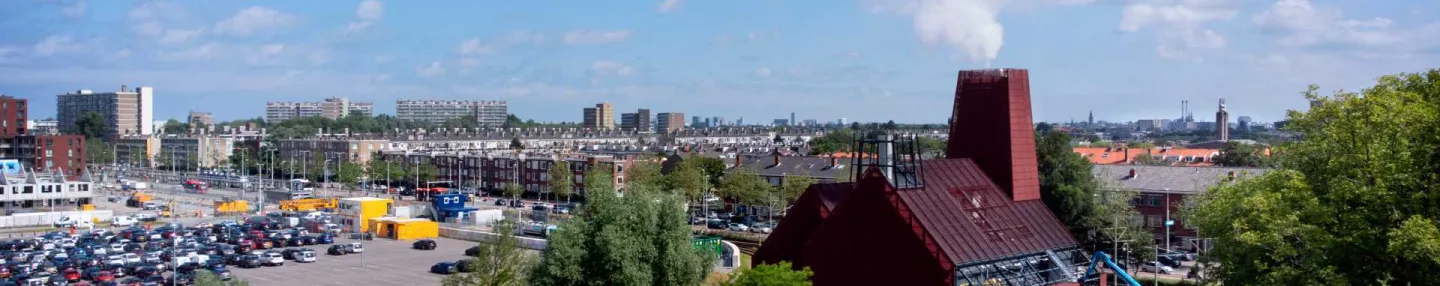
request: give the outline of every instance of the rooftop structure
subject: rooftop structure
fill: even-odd
[[[1068,231],[1040,200],[1034,157],[1033,133],[1029,112],[1028,71],[1001,69],[960,72],[956,95],[952,138],[970,138],[964,142],[951,141],[945,159],[920,161],[913,136],[885,137],[857,141],[856,149],[875,156],[857,156],[850,165],[862,170],[855,183],[813,184],[755,255],[757,263],[793,262],[798,267],[811,267],[815,285],[1010,285],[1043,285],[1076,280],[1080,275],[1075,267],[1086,260]]]

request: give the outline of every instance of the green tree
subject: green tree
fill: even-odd
[[[815,181],[815,179],[804,174],[787,174],[783,179],[781,185],[775,190],[767,201],[766,206],[770,208],[768,213],[772,216],[776,210],[786,209],[795,203],[798,199]]]
[[[710,188],[709,181],[704,171],[700,167],[695,164],[684,164],[691,160],[685,160],[676,169],[666,176],[666,179],[674,190],[663,190],[673,192],[678,191],[678,194],[692,202],[700,199]]]
[[[1229,141],[1222,149],[1219,154],[1214,160],[1215,163],[1222,166],[1239,167],[1268,167],[1271,165],[1270,158],[1266,155],[1264,147],[1233,141]]]
[[[92,111],[84,113],[73,123],[80,134],[85,136],[88,139],[94,139],[103,138],[106,134],[108,128],[104,117],[100,113]]]
[[[198,286],[247,286],[251,284],[247,281],[239,278],[233,278],[228,281],[223,280],[218,276],[211,272],[206,270],[199,270],[194,272],[195,274],[193,281],[193,285]]]
[[[1127,143],[1127,147],[1129,148],[1136,149],[1146,149],[1155,148],[1155,144],[1154,144],[1147,142],[1136,141],[1132,141]]]
[[[735,172],[725,177],[720,186],[720,191],[717,195],[724,198],[729,198],[744,204],[761,205],[765,204],[767,196],[771,193],[773,188],[771,184],[759,176],[755,170],[743,169]]]
[[[162,131],[167,134],[184,134],[190,132],[190,126],[175,119],[168,119],[162,126]]]
[[[733,273],[730,280],[722,284],[726,286],[805,286],[812,285],[810,278],[814,273],[807,267],[798,270],[794,270],[791,263],[783,261],[778,264],[761,264],[748,269]]]
[[[711,185],[718,185],[721,179],[724,175],[727,168],[726,164],[723,160],[714,157],[698,156],[691,156],[682,161],[682,164],[688,164],[701,170]]]
[[[655,186],[661,190],[674,190],[670,186],[666,176],[662,175],[661,166],[655,163],[646,161],[638,161],[624,171],[625,177],[630,184],[638,184],[650,186]]]
[[[513,199],[518,199],[525,191],[525,190],[520,183],[516,183],[512,182],[513,183],[507,183],[503,190],[504,195]]]
[[[691,245],[691,229],[686,223],[686,216],[681,206],[683,201],[680,197],[659,192],[653,186],[635,185],[621,197],[613,188],[598,182],[610,180],[609,172],[596,167],[594,174],[586,174],[586,181],[595,180],[594,186],[587,186],[587,203],[580,212],[581,217],[564,222],[550,237],[540,263],[531,274],[530,284],[543,286],[552,285],[698,285],[709,271],[715,256]]]
[[[86,161],[91,164],[111,164],[115,163],[116,152],[112,146],[99,139],[85,139],[85,145]]]
[[[1212,275],[1227,285],[1425,285],[1440,283],[1440,233],[1436,231],[1440,207],[1440,176],[1435,176],[1440,167],[1440,122],[1440,69],[1421,73],[1381,76],[1375,86],[1359,92],[1337,92],[1331,96],[1319,96],[1314,85],[1304,95],[1313,104],[1307,112],[1288,111],[1285,129],[1301,139],[1276,147],[1275,157],[1281,169],[1213,188],[1192,201],[1184,213],[1202,236],[1213,238],[1213,247],[1201,260],[1215,263]]]
[[[1070,149],[1070,136],[1061,131],[1049,131],[1035,136],[1035,158],[1040,176],[1040,193],[1046,205],[1069,230],[1071,235],[1081,240],[1081,245],[1092,243],[1090,233],[1101,230],[1116,220],[1107,220],[1097,199],[1100,194],[1100,185],[1090,170],[1090,161]]]
[[[855,126],[849,129],[840,129],[831,131],[822,136],[813,138],[807,143],[811,147],[809,153],[812,155],[827,155],[839,152],[850,152],[856,136],[855,130],[858,130],[858,123],[854,123]]]
[[[517,138],[512,138],[512,140],[510,143],[510,148],[515,150],[519,150],[524,149],[524,146],[522,142],[516,137]]]
[[[928,137],[920,136],[916,138],[916,144],[921,154],[929,155],[936,158],[942,158],[946,156],[947,143],[946,141]]]
[[[339,164],[338,168],[336,171],[336,180],[341,183],[352,187],[356,186],[360,181],[360,180],[366,173],[365,166],[351,161],[346,161]]]
[[[176,170],[176,165],[178,163],[173,152],[168,149],[163,148],[156,156],[155,160],[157,165],[164,166],[169,170]]]
[[[467,269],[459,273],[449,275],[442,281],[442,285],[449,286],[517,286],[524,285],[528,275],[537,262],[534,254],[528,253],[521,247],[519,238],[514,236],[516,224],[509,220],[500,220],[495,223],[494,229],[498,229],[499,237],[493,242],[479,244],[477,255],[468,259]]]
[[[574,190],[574,185],[573,171],[571,171],[569,162],[562,159],[556,161],[549,171],[549,185],[552,194],[565,197],[567,204]]]

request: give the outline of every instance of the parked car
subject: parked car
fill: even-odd
[[[464,251],[464,255],[467,256],[478,256],[481,250],[481,246],[475,246],[468,248]]]
[[[1141,266],[1140,270],[1146,272],[1151,272],[1163,274],[1169,274],[1175,271],[1171,266],[1166,266],[1157,261],[1152,261],[1146,263]]]
[[[773,222],[764,222],[758,223],[750,226],[749,231],[757,233],[763,233],[767,234],[772,232],[775,225]]]
[[[348,254],[348,251],[344,248],[346,248],[346,245],[331,245],[327,250],[327,254],[339,256]]]
[[[348,252],[353,254],[354,253],[363,253],[364,251],[363,244],[358,242],[353,242],[349,244]]]
[[[242,268],[255,268],[263,266],[263,262],[264,263],[259,255],[249,254],[241,256],[240,262],[236,265]]]
[[[415,249],[424,250],[435,250],[438,246],[437,241],[426,239],[423,240],[420,240],[415,242],[412,247]]]
[[[316,255],[314,251],[309,249],[302,249],[296,256],[295,261],[301,263],[308,263],[315,262],[317,259]]]
[[[748,231],[749,227],[744,224],[736,223],[731,223],[728,225],[728,229],[732,231],[737,231],[741,232]]]
[[[439,262],[431,267],[430,273],[446,275],[457,273],[459,270],[456,263],[452,262]]]
[[[263,266],[282,266],[285,260],[280,253],[268,252],[263,255]]]

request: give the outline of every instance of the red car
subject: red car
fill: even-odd
[[[12,276],[11,270],[7,267],[0,267],[0,279],[9,278]]]
[[[81,280],[81,274],[78,270],[72,269],[66,269],[63,273],[63,277],[70,282],[76,282]]]
[[[100,271],[95,277],[95,281],[98,282],[106,282],[115,280],[116,277],[109,271]]]

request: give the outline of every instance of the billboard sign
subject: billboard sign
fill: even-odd
[[[23,167],[19,160],[11,159],[0,159],[0,173],[8,175],[17,175],[22,173]]]

